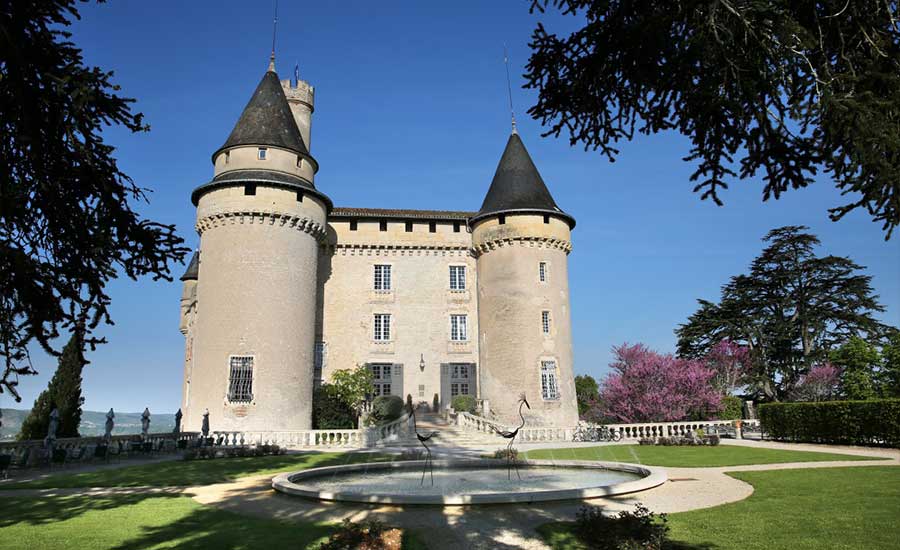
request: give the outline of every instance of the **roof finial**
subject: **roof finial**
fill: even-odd
[[[273,31],[272,46],[269,64],[268,71],[275,72],[275,50],[276,42],[277,20],[277,12],[278,2],[279,1],[275,0],[274,8]]]
[[[517,129],[512,100],[511,88],[509,72],[509,61],[507,49],[505,42],[504,44],[504,61],[506,68],[506,74],[508,90],[509,105],[510,107],[512,134],[517,134]]]

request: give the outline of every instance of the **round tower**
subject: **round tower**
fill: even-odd
[[[208,408],[212,430],[270,431],[310,429],[313,376],[319,242],[323,239],[331,201],[313,185],[318,166],[303,138],[295,116],[305,116],[304,127],[309,128],[310,107],[293,114],[272,62],[223,146],[213,154],[214,178],[194,190],[191,198],[197,209],[197,230],[200,235],[200,258],[196,288],[198,311],[195,324],[189,395],[184,404],[184,429],[199,430],[203,412]]]
[[[477,272],[480,379],[481,397],[488,401],[492,413],[507,424],[518,423],[518,399],[524,393],[531,407],[524,410],[529,425],[572,427],[577,424],[578,416],[574,381],[567,264],[567,256],[571,249],[570,232],[576,221],[556,205],[515,129],[507,143],[489,190],[480,211],[470,219]]]

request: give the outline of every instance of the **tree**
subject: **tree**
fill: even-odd
[[[821,401],[833,399],[838,394],[841,381],[841,370],[833,365],[827,363],[818,365],[814,365],[807,374],[801,376],[796,385],[792,390],[791,399],[795,401]]]
[[[366,400],[374,392],[373,377],[372,372],[364,366],[359,366],[353,369],[340,369],[332,373],[330,382],[323,386],[328,395],[340,401],[359,415]]]
[[[70,40],[71,34],[63,29],[79,17],[75,0],[55,0],[39,2],[6,2],[0,12],[0,203],[0,354],[4,363],[0,391],[9,391],[17,401],[21,400],[16,390],[18,375],[34,374],[27,349],[34,341],[52,355],[60,356],[53,342],[63,332],[84,327],[84,343],[92,348],[105,341],[91,334],[100,323],[111,323],[106,285],[121,273],[133,279],[144,275],[171,281],[169,264],[182,261],[187,251],[172,225],[162,225],[140,217],[131,204],[147,200],[147,190],[138,186],[117,167],[112,146],[104,142],[102,132],[107,126],[123,126],[132,132],[147,131],[142,115],[130,112],[133,100],[116,95],[119,88],[111,82],[112,73],[84,65],[81,52]]]
[[[83,352],[83,340],[77,331],[63,349],[59,359],[58,366],[46,389],[37,398],[29,414],[23,422],[18,438],[20,440],[42,439],[47,436],[50,414],[55,406],[59,413],[59,425],[56,437],[79,437],[78,429],[81,419],[83,400],[81,387],[82,379],[82,370],[86,362]]]
[[[352,429],[356,428],[356,412],[345,403],[328,392],[328,383],[314,390],[313,397],[312,423],[314,429]]]
[[[528,112],[550,128],[546,135],[568,134],[571,143],[599,150],[612,161],[618,153],[617,142],[671,129],[687,137],[692,143],[685,160],[696,163],[694,191],[722,205],[721,192],[731,180],[763,177],[762,199],[779,198],[786,190],[807,187],[821,169],[850,200],[829,210],[833,221],[860,207],[882,225],[887,239],[900,221],[900,30],[896,2],[752,0],[652,0],[636,2],[601,0],[532,0],[532,11],[550,8],[585,19],[585,24],[565,37],[550,33],[539,23],[530,41],[531,55],[525,72],[526,86],[538,90],[538,101]]]
[[[894,328],[887,338],[881,353],[882,357],[882,364],[879,376],[879,390],[882,397],[889,398],[900,398],[900,330]]]
[[[730,395],[745,385],[746,373],[749,369],[751,363],[749,350],[746,346],[741,346],[727,339],[723,339],[712,347],[709,352],[703,360],[707,367],[713,370],[714,374],[712,381],[713,386],[719,390],[723,395]]]
[[[676,329],[679,357],[702,358],[719,342],[725,339],[748,348],[751,363],[746,379],[755,392],[767,398],[776,400],[788,397],[799,380],[813,365],[828,360],[829,353],[856,335],[878,342],[887,328],[873,317],[876,312],[884,311],[871,287],[871,277],[860,273],[864,268],[847,258],[832,256],[819,257],[814,252],[820,241],[803,226],[789,226],[771,230],[763,239],[768,245],[751,264],[749,274],[734,276],[722,289],[719,303],[699,299],[699,309]]]
[[[856,400],[872,399],[876,397],[876,372],[881,362],[881,358],[877,348],[859,337],[854,336],[839,348],[830,353],[830,359],[833,364],[841,369],[840,383],[843,396],[847,399]]]
[[[697,360],[680,359],[669,354],[663,355],[650,350],[641,344],[631,346],[624,344],[614,348],[615,360],[610,366],[613,372],[604,379],[601,386],[600,399],[604,406],[604,416],[623,422],[655,422],[705,418],[720,410],[721,396],[711,384],[714,372]]]
[[[599,392],[599,388],[596,380],[591,375],[579,375],[575,377],[575,385],[577,401],[579,416],[583,418],[588,411],[592,401],[596,400]]]

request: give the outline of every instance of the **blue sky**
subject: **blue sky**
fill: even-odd
[[[510,131],[502,44],[509,46],[520,134],[559,205],[577,219],[570,269],[576,372],[603,376],[614,344],[640,341],[665,352],[674,350],[673,329],[694,311],[697,298],[715,299],[729,276],[743,271],[761,248],[760,238],[771,228],[789,224],[806,224],[824,242],[821,252],[849,256],[866,267],[887,310],[882,319],[900,326],[900,234],[886,244],[879,226],[859,211],[838,223],[829,222],[826,210],[842,200],[828,180],[763,204],[760,180],[737,182],[723,195],[726,205],[720,208],[690,192],[692,166],[681,161],[689,143],[673,133],[642,137],[624,145],[615,164],[598,154],[569,146],[567,139],[541,138],[542,127],[523,113],[536,100],[534,91],[520,89],[531,33],[538,19],[558,32],[572,27],[578,19],[528,14],[528,0],[471,1],[446,2],[280,2],[277,69],[287,79],[298,61],[302,77],[317,87],[311,149],[321,166],[315,184],[341,206],[478,210]],[[154,193],[141,211],[156,220],[175,224],[190,246],[197,246],[190,190],[212,177],[211,153],[223,143],[266,68],[271,44],[271,2],[182,2],[160,1],[81,5],[82,20],[72,28],[88,62],[113,71],[123,94],[139,99],[136,105],[151,125],[150,133],[134,136],[113,128],[107,134],[123,170]],[[172,412],[180,405],[183,339],[178,330],[179,283],[117,280],[110,285],[115,326],[103,329],[110,342],[90,355],[83,382],[87,409]],[[37,353],[34,360],[41,375],[22,379],[23,406],[29,406],[52,374],[56,360]],[[0,407],[15,406],[7,394],[1,394]]]

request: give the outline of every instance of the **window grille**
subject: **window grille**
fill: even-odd
[[[383,265],[379,264],[374,266],[374,290],[383,291],[388,291],[392,289],[391,272],[391,265]]]
[[[373,385],[374,389],[373,394],[374,397],[391,395],[391,383],[376,383]]]
[[[542,311],[542,329],[543,333],[549,335],[550,333],[550,311]]]
[[[379,341],[390,341],[390,322],[391,314],[374,314],[374,340]]]
[[[451,315],[451,341],[467,341],[467,315]]]
[[[540,262],[539,265],[539,279],[541,283],[546,282],[547,278],[547,266],[546,262]]]
[[[460,383],[460,394],[463,395],[469,395],[469,384],[467,383]]]
[[[552,360],[543,360],[541,363],[541,377],[542,397],[546,400],[555,400],[559,399],[559,396],[556,361]]]
[[[369,368],[372,373],[373,379],[377,381],[391,378],[391,372],[392,364],[377,363],[373,363],[368,365]]]
[[[466,273],[465,266],[450,266],[450,290],[466,290]]]
[[[457,383],[452,383],[451,386],[451,397],[455,397],[460,394],[459,393],[459,386],[461,386]]]
[[[229,360],[230,366],[229,383],[228,400],[232,402],[250,402],[253,398],[252,391],[254,356],[231,356]]]

